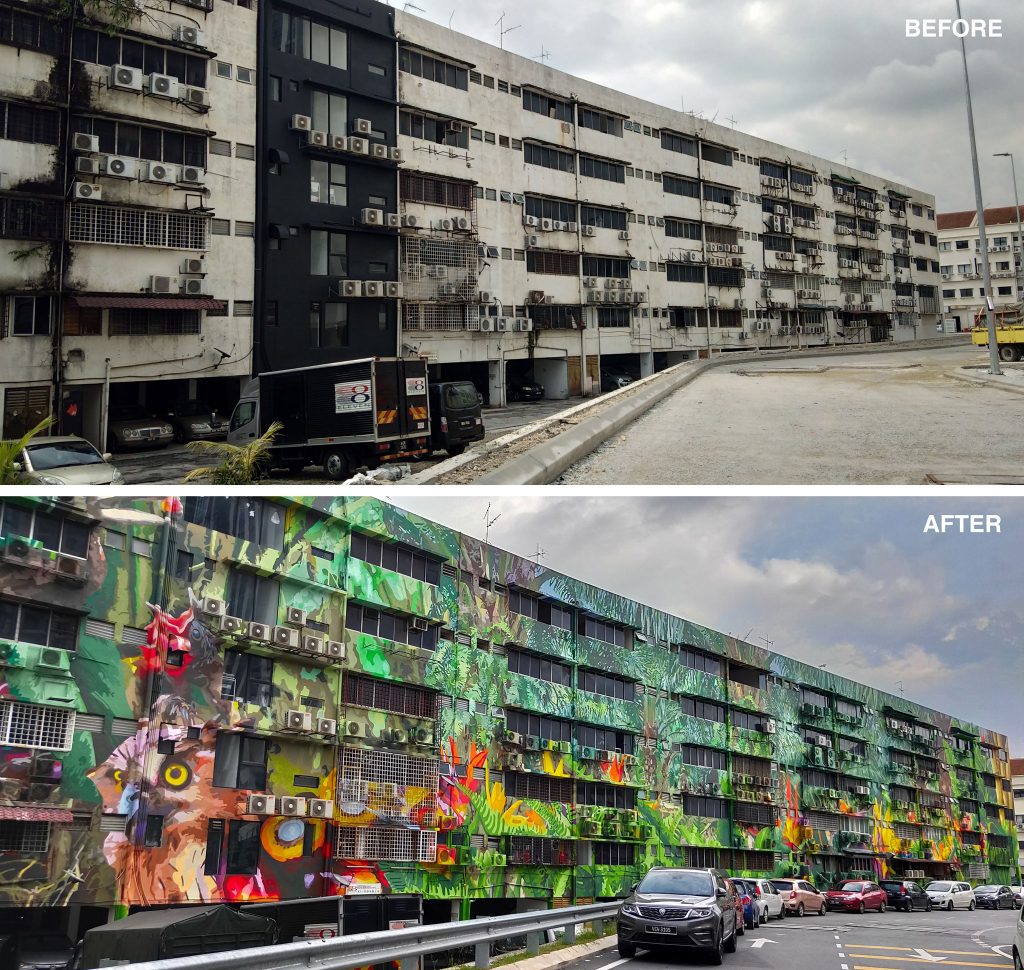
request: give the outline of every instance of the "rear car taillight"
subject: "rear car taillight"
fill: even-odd
[[[905,886],[901,886],[901,894],[903,895],[907,895],[907,890]]]
[[[761,891],[759,887],[755,885],[754,888],[754,894],[755,898],[759,898],[761,895]]]
[[[790,895],[790,899],[796,899],[798,895],[796,890],[792,890]]]

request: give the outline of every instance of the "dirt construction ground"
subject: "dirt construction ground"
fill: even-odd
[[[935,350],[744,364],[713,370],[670,397],[563,475],[560,484],[841,484],[921,484],[927,482],[1013,484],[1024,482],[1024,395],[956,380],[951,375],[957,368],[986,365],[985,349],[958,347]]]

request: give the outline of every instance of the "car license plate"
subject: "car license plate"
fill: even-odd
[[[675,930],[673,927],[663,926],[652,926],[650,925],[646,927],[646,931],[650,934],[674,934]]]

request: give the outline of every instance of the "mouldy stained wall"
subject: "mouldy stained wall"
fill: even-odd
[[[0,701],[78,712],[68,751],[40,751],[13,744],[0,747],[0,806],[9,818],[50,819],[47,845],[0,853],[0,903],[8,907],[89,903],[107,907],[345,894],[355,883],[439,899],[510,897],[581,899],[622,894],[649,865],[712,859],[736,873],[799,872],[825,883],[842,872],[950,874],[1009,881],[1017,871],[1005,737],[770,652],[556,572],[372,499],[280,499],[252,511],[282,518],[280,549],[176,519],[166,550],[160,524],[124,525],[102,519],[106,508],[155,509],[156,501],[76,499],[70,505],[12,498],[6,504],[75,519],[91,527],[86,563],[72,567],[36,539],[4,529],[0,597],[75,611],[81,622],[74,652],[0,639]],[[224,622],[203,608],[205,598],[226,599],[242,575],[276,582],[276,619],[286,629],[289,607],[306,612],[305,631],[344,644],[343,657],[313,657],[223,630]],[[616,646],[509,611],[509,588],[532,592],[624,628],[629,646]],[[617,698],[509,671],[508,651],[517,647],[572,668],[598,671],[637,684],[635,697]],[[515,710],[623,732],[637,738],[632,754],[545,738],[506,734]],[[441,563],[433,583],[349,556],[352,530],[427,553]],[[225,735],[244,734],[266,741],[265,782],[255,789],[229,787],[213,773]],[[345,626],[350,604],[423,620],[441,632],[430,651]],[[332,819],[285,814],[247,814],[252,793],[333,803]],[[256,864],[234,872],[223,834],[243,819],[259,827]],[[265,692],[252,695],[224,669],[240,653],[275,661]],[[688,644],[726,662],[725,678],[685,666],[671,644]],[[624,794],[628,808],[583,804],[581,786],[590,782]],[[730,712],[727,724],[683,713],[682,697],[718,702]],[[686,744],[720,752],[721,768],[687,763]],[[695,798],[724,799],[724,818],[694,814]],[[831,697],[827,709],[806,705],[798,685],[816,688]],[[897,717],[921,727],[921,737],[901,735],[886,723]],[[287,728],[288,712],[310,713],[313,730]],[[840,790],[811,782],[823,771],[848,780]],[[832,739],[832,748],[810,745],[797,731],[816,731]],[[764,674],[763,688],[739,683],[741,667]],[[863,756],[838,751],[838,737],[863,743]],[[918,769],[902,776],[891,765],[908,759]],[[892,794],[901,784],[915,792],[910,804]],[[855,704],[857,715],[836,708],[837,698]],[[337,723],[337,734],[317,728],[322,718]]]

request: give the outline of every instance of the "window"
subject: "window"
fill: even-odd
[[[39,144],[58,145],[60,140],[59,129],[59,113],[51,109],[0,100],[0,139],[19,141]],[[2,23],[0,23],[0,32],[2,32]]]
[[[232,66],[230,63],[219,61],[215,62],[217,76],[222,78],[229,79],[232,77]]]
[[[528,591],[512,588],[508,594],[509,611],[520,615],[529,617],[543,623],[566,630],[572,630],[572,611],[554,601],[536,596]]]
[[[438,694],[429,690],[364,676],[347,674],[343,679],[343,703],[351,704],[370,709],[385,711],[426,719],[435,719],[438,715]]]
[[[751,731],[763,732],[766,716],[756,712],[735,710],[730,713],[730,718],[732,726]]]
[[[404,201],[411,201],[462,209],[473,209],[473,185],[468,182],[423,175],[402,171],[400,175],[400,198]]]
[[[159,847],[162,843],[164,816],[149,813],[146,817],[143,842],[144,847]]]
[[[577,688],[588,692],[600,694],[618,699],[635,700],[636,696],[636,687],[632,682],[616,677],[591,670],[581,669],[577,673]]]
[[[0,744],[57,751],[68,751],[71,747],[75,716],[75,712],[71,710],[10,701],[0,701]]]
[[[207,136],[180,133],[123,121],[116,122],[107,119],[87,117],[74,117],[72,121],[72,130],[77,133],[96,135],[100,151],[153,161],[205,167],[207,162]],[[230,154],[230,142],[221,142],[212,138],[209,152],[220,154]],[[227,145],[227,151],[221,151],[218,147]]]
[[[524,201],[524,211],[526,215],[533,216],[539,219],[548,218],[556,221],[573,222],[577,220],[577,207],[575,202],[527,195]]]
[[[229,650],[225,652],[222,697],[238,699],[245,703],[265,708],[270,706],[272,697],[274,664],[271,659],[253,654]]]
[[[593,747],[600,750],[631,754],[635,753],[636,739],[632,734],[612,728],[577,724],[575,728],[575,736],[577,744],[584,747]]]
[[[239,82],[249,84],[254,83],[254,70],[246,67],[238,66],[236,69],[236,77]]]
[[[212,234],[226,236],[231,234],[231,229],[230,220],[226,219],[212,219]]]
[[[636,790],[627,787],[595,782],[582,782],[577,785],[577,803],[581,805],[592,805],[604,807],[623,809],[636,809]]]
[[[662,183],[664,192],[697,199],[700,198],[700,184],[697,180],[665,174]]]
[[[0,199],[0,238],[11,239],[42,240],[54,240],[60,235],[61,217],[61,204],[50,200],[8,197]]]
[[[581,216],[580,220],[582,224],[607,229],[613,229],[622,231],[627,229],[627,214],[625,210],[619,209],[609,209],[583,204],[581,208]]]
[[[572,865],[574,861],[574,843],[568,840],[521,836],[512,836],[510,843],[510,863],[528,865]]]
[[[678,307],[671,310],[671,321],[673,327],[684,328],[702,326],[707,326],[708,312],[705,308]]]
[[[69,241],[153,248],[183,249],[193,251],[204,251],[208,249],[207,236],[210,219],[205,216],[176,211],[159,211],[139,209],[126,206],[102,205],[89,202],[71,204],[69,216]]]
[[[346,625],[348,629],[395,642],[431,651],[436,648],[437,638],[437,626],[433,624],[426,625],[426,629],[422,628],[424,624],[422,620],[380,610],[376,608],[350,603],[347,608]]]
[[[35,14],[22,9],[0,6],[0,44],[22,47],[57,54],[60,48],[62,27],[57,20]]]
[[[4,819],[0,821],[0,851],[26,854],[47,853],[49,846],[49,837],[50,827],[48,822],[21,821]]]
[[[681,699],[680,704],[684,714],[719,723],[725,723],[725,706],[700,699],[687,697]]]
[[[507,651],[508,667],[509,673],[516,673],[557,684],[571,686],[571,670],[570,666],[540,655],[530,653],[509,647]]]
[[[189,496],[184,499],[184,519],[189,522],[270,548],[279,549],[283,548],[285,509],[271,501],[259,498],[223,496],[198,497]]]
[[[17,602],[0,598],[0,638],[51,647],[72,652],[76,650],[80,619],[78,615],[35,604]]]
[[[347,97],[336,93],[313,89],[310,110],[313,129],[340,135],[347,134]]]
[[[625,168],[624,164],[605,159],[585,155],[581,155],[579,161],[579,175],[620,183],[625,183]]]
[[[726,269],[715,267],[709,267],[708,272],[708,284],[714,286],[733,287],[738,288],[742,287],[744,279],[744,271],[741,269]]]
[[[661,136],[661,142],[664,149],[693,156],[697,156],[697,149],[695,140],[689,137],[675,134],[667,131],[662,131]]]
[[[571,103],[536,91],[528,90],[523,90],[522,95],[523,106],[525,110],[541,114],[553,119],[569,123],[573,122],[573,109]]]
[[[348,275],[347,262],[347,234],[314,229],[310,233],[310,274],[316,276],[327,276],[344,277]]]
[[[574,157],[573,153],[531,142],[525,142],[523,147],[525,163],[569,173],[573,173],[575,169]]]
[[[354,531],[351,535],[350,553],[352,557],[435,586],[439,584],[441,572],[441,560],[411,546],[399,543],[391,543]]]
[[[731,206],[735,205],[737,193],[737,190],[731,187],[721,186],[703,183],[703,197],[705,201],[723,205]]]
[[[687,263],[678,263],[668,262],[666,266],[667,281],[672,282],[683,282],[700,283],[704,282],[705,276],[705,266]]]
[[[343,70],[348,70],[348,45],[346,32],[339,28],[318,23],[305,16],[281,10],[274,10],[271,22],[271,42],[275,50]]]
[[[598,326],[604,328],[626,328],[631,326],[632,315],[629,307],[615,307],[597,306],[597,313]]]
[[[613,623],[584,614],[579,615],[578,631],[586,636],[622,647],[626,645],[626,629]]]
[[[681,745],[681,758],[684,763],[692,765],[713,768],[720,770],[726,770],[726,755],[724,751],[692,745]]]
[[[201,315],[199,311],[179,310],[163,310],[139,308],[112,308],[109,312],[109,336],[181,335],[201,333]]]
[[[267,782],[267,760],[270,743],[268,739],[232,732],[220,732],[216,737],[213,782],[214,787],[219,787],[258,791],[265,791]]]
[[[227,584],[226,597],[228,614],[241,619],[273,626],[277,623],[280,598],[280,581],[275,577],[266,577],[240,569],[232,569],[229,573]]]
[[[509,730],[515,731],[526,736],[533,736],[547,740],[571,742],[572,732],[571,722],[511,709],[506,711],[506,725]]]
[[[669,217],[665,221],[665,230],[666,236],[677,238],[682,238],[697,241],[701,241],[702,237],[701,232],[701,223],[692,221],[677,219]]]
[[[623,137],[622,119],[597,110],[580,106],[579,111],[579,126],[595,130],[618,137]]]
[[[312,302],[310,306],[309,331],[309,346],[322,348],[329,347],[339,348],[348,346],[348,304],[336,301]]]
[[[560,778],[536,774],[509,772],[505,774],[506,792],[510,798],[528,798],[546,802],[572,803],[574,801],[572,781],[567,778]]]
[[[685,814],[709,818],[728,818],[728,803],[723,799],[711,797],[692,796],[687,795],[684,800],[684,810]]]
[[[630,259],[584,254],[583,259],[583,276],[608,277],[626,279],[630,278]]]
[[[145,74],[158,73],[173,76],[181,83],[191,86],[207,87],[207,57],[187,54],[179,50],[166,48],[111,34],[104,30],[93,30],[77,26],[74,31],[72,56],[77,60],[109,67],[118,64],[141,68]]]
[[[469,128],[465,124],[447,119],[429,116],[405,109],[400,112],[400,133],[414,138],[421,139],[435,143],[464,148],[468,147],[469,137]]]
[[[255,146],[250,144],[240,143],[236,143],[235,148],[235,157],[246,160],[255,160]]]
[[[0,534],[31,539],[41,543],[43,549],[83,559],[87,557],[90,534],[90,527],[57,513],[23,507],[9,502],[0,504]]]
[[[579,276],[579,254],[572,252],[563,252],[552,250],[528,250],[526,256],[527,268],[528,272],[551,275]]]
[[[733,150],[704,142],[701,142],[701,156],[703,160],[722,165],[732,166],[733,162]]]
[[[432,56],[402,47],[399,52],[399,70],[429,80],[462,90],[468,90],[468,69]]]
[[[582,325],[583,317],[583,308],[579,306],[565,305],[530,305],[529,310],[529,317],[533,321],[535,330],[552,329],[573,329],[578,328]]]
[[[630,843],[606,842],[593,842],[593,865],[634,866],[636,861],[636,846]]]

